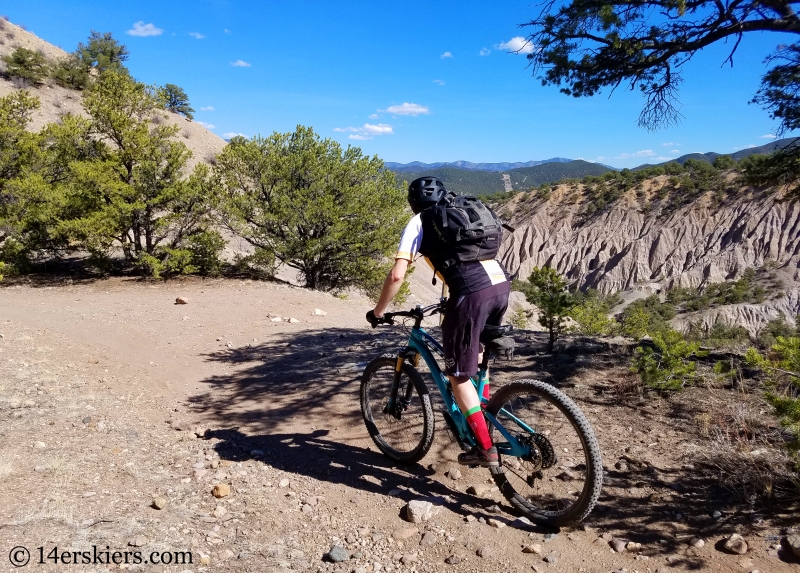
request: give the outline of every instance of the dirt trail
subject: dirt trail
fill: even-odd
[[[729,407],[728,390],[693,390],[674,400],[625,403],[612,390],[628,377],[624,362],[612,356],[566,355],[552,363],[538,354],[538,333],[520,334],[517,360],[498,364],[493,380],[497,384],[524,377],[540,377],[558,385],[579,403],[598,431],[608,475],[603,498],[585,526],[554,533],[518,522],[483,470],[463,469],[460,479],[446,477],[458,451],[440,422],[433,450],[418,466],[398,469],[378,454],[367,435],[359,412],[358,377],[368,359],[402,345],[401,329],[369,330],[362,319],[367,303],[270,283],[222,280],[190,280],[155,284],[116,279],[91,283],[54,286],[7,286],[0,289],[0,471],[3,482],[0,548],[17,546],[86,550],[94,545],[121,550],[193,551],[192,566],[129,565],[130,570],[183,571],[188,570],[418,572],[446,570],[563,571],[793,571],[797,563],[786,548],[774,549],[793,518],[780,508],[756,514],[727,495],[691,465],[691,450],[703,447],[693,421],[698,412]],[[414,526],[399,516],[408,499],[430,498],[443,510],[430,521]],[[714,545],[736,530],[751,544],[744,556],[729,555]],[[337,542],[352,554],[344,564],[325,563],[321,558]],[[614,537],[642,543],[642,551],[614,553],[608,543]],[[210,490],[219,483],[231,486],[232,494],[216,500]],[[541,544],[541,554],[521,552],[529,544]],[[619,464],[623,457],[643,460],[640,466]],[[694,536],[704,539],[703,548],[688,545]],[[164,509],[152,507],[154,498],[164,498]],[[482,558],[475,554],[484,545],[493,548]],[[465,493],[471,485],[481,491],[480,496]],[[187,305],[173,304],[179,295],[189,300]],[[271,320],[275,317],[299,319],[299,323]],[[40,570],[62,570],[51,563]]]

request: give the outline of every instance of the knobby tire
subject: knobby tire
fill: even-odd
[[[434,416],[430,396],[421,376],[413,366],[404,362],[401,370],[402,376],[398,395],[403,395],[409,382],[413,385],[413,397],[408,409],[402,413],[400,421],[383,411],[390,395],[392,382],[398,356],[384,356],[372,360],[366,367],[361,379],[360,394],[362,415],[369,434],[380,451],[389,458],[401,464],[413,464],[422,459],[428,452],[432,444],[434,435]]]
[[[561,526],[581,521],[589,514],[596,503],[602,487],[603,471],[600,448],[590,424],[578,407],[569,397],[548,384],[533,380],[521,380],[499,388],[487,405],[487,410],[513,435],[530,435],[498,412],[503,408],[510,410],[516,407],[514,414],[521,418],[523,413],[530,412],[532,420],[524,420],[536,431],[546,432],[544,427],[552,424],[556,431],[548,434],[545,444],[551,444],[551,450],[558,460],[551,467],[525,475],[525,465],[534,468],[535,464],[516,458],[501,455],[500,467],[490,469],[493,479],[506,499],[525,516],[538,523],[554,526]],[[585,475],[581,490],[566,491],[577,481],[574,476]],[[504,441],[502,435],[490,424],[493,440]],[[578,448],[579,442],[582,456],[581,462],[576,462],[576,454],[571,451]],[[532,415],[539,408],[543,414]],[[576,437],[571,434],[569,427],[575,432]],[[559,422],[559,415],[563,417],[563,422]],[[562,441],[560,435],[568,436]]]

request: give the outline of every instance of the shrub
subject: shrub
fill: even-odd
[[[794,435],[794,442],[788,447],[796,452],[800,447],[800,337],[796,336],[785,337],[779,336],[771,349],[771,356],[763,356],[754,348],[750,348],[745,356],[744,363],[752,368],[759,368],[768,374],[765,397],[779,417],[782,425]]]
[[[72,89],[83,90],[88,86],[90,78],[89,69],[76,55],[71,55],[59,61],[52,69],[51,75],[58,85]]]
[[[656,294],[646,298],[635,301],[626,308],[622,316],[622,330],[625,335],[635,338],[640,338],[646,334],[653,335],[670,329],[668,323],[676,314],[675,307],[668,303],[662,303]]]
[[[343,148],[333,140],[320,138],[312,129],[299,126],[294,133],[275,133],[268,138],[255,137],[251,140],[235,136],[219,156],[217,169],[223,185],[221,212],[223,221],[235,233],[254,246],[270,252],[282,263],[297,270],[306,287],[334,292],[353,286],[368,290],[381,283],[387,271],[386,259],[394,253],[397,239],[409,218],[405,193],[391,171],[387,170],[378,158],[364,156],[359,148]]]
[[[579,292],[574,295],[576,305],[570,310],[570,315],[579,325],[573,329],[577,332],[589,335],[604,335],[613,334],[618,329],[616,321],[609,317],[609,311],[622,300],[617,293],[603,295],[591,289],[585,293]]]
[[[1,58],[6,65],[6,74],[13,78],[20,78],[34,85],[41,85],[46,77],[49,75],[49,67],[47,61],[43,55],[35,51],[26,48],[18,47],[9,55]]]
[[[652,335],[653,344],[657,348],[645,347],[637,347],[632,369],[639,373],[644,384],[651,388],[659,390],[679,390],[696,379],[696,363],[689,359],[699,355],[699,344],[695,342],[687,342],[679,332],[672,329],[667,329]]]
[[[158,98],[166,110],[174,113],[183,115],[190,120],[192,120],[194,110],[190,105],[188,97],[183,88],[171,83],[167,83],[164,87],[159,87],[156,91]]]
[[[737,164],[736,160],[730,155],[718,155],[712,163],[713,167],[719,170],[725,170],[735,168]]]
[[[222,261],[219,256],[225,246],[225,241],[217,231],[203,229],[190,234],[187,238],[187,248],[191,255],[191,263],[200,274],[212,276],[218,276],[222,268]]]
[[[521,307],[515,307],[506,317],[507,322],[516,329],[522,330],[527,329],[530,318],[530,313]]]
[[[518,281],[516,285],[525,295],[527,300],[538,307],[540,311],[539,321],[541,325],[548,329],[549,339],[547,350],[552,353],[556,339],[565,331],[566,315],[574,305],[574,300],[572,296],[567,290],[567,284],[565,280],[554,268],[544,266],[534,268],[526,283]]]

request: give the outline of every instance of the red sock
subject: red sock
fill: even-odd
[[[488,431],[488,428],[480,406],[476,406],[466,412],[466,418],[469,425],[472,429],[478,444],[483,450],[487,450],[493,446],[492,441]]]
[[[490,385],[488,381],[489,380],[487,380],[484,385],[482,395],[484,399],[488,400],[490,397]]]

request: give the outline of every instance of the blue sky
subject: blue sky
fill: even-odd
[[[679,126],[651,134],[635,125],[643,101],[638,94],[624,91],[579,99],[568,97],[534,79],[524,56],[508,53],[516,38],[526,34],[517,26],[535,16],[535,4],[505,0],[421,2],[411,1],[282,1],[197,0],[193,2],[136,1],[121,4],[83,0],[17,0],[1,8],[8,17],[49,42],[71,52],[93,30],[112,32],[131,52],[128,66],[135,78],[148,83],[176,83],[187,91],[198,119],[220,135],[238,133],[249,136],[291,131],[299,124],[312,126],[317,133],[390,161],[525,161],[554,157],[581,158],[625,168],[697,151],[729,152],[769,142],[776,125],[761,108],[749,103],[766,68],[762,61],[785,38],[773,33],[746,37],[736,54],[734,69],[723,65],[729,46],[711,46],[685,66],[681,97],[683,119]]]

